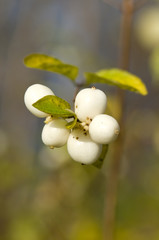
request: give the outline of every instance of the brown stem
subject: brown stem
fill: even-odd
[[[116,212],[117,198],[118,192],[119,178],[121,163],[123,151],[124,135],[124,122],[125,96],[125,92],[122,90],[118,90],[117,93],[118,99],[120,103],[121,107],[121,114],[119,119],[118,120],[121,130],[121,132],[118,139],[115,144],[114,148],[115,150],[110,167],[107,182],[106,197],[105,202],[106,200],[105,215],[105,223],[104,236],[104,240],[113,240],[114,238],[115,223],[116,217]],[[119,67],[123,69],[128,70],[129,66],[130,58],[131,28],[132,20],[134,9],[134,0],[122,0],[122,9],[121,26],[120,49],[119,63]]]
[[[73,99],[73,104],[75,101],[75,99],[77,95],[80,90],[80,89],[83,85],[82,84],[80,85],[76,84],[76,86]]]

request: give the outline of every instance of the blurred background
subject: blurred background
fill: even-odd
[[[41,143],[41,132],[44,120],[35,118],[25,107],[23,97],[27,88],[34,83],[41,83],[51,88],[57,96],[61,97],[72,103],[75,89],[73,85],[67,78],[51,73],[26,68],[23,63],[24,56],[38,52],[54,56],[70,64],[77,65],[80,69],[79,80],[83,78],[83,71],[96,71],[103,68],[112,68],[118,66],[120,25],[121,15],[120,11],[108,5],[102,0],[87,0],[83,1],[63,0],[0,0],[0,7],[0,240],[102,240],[104,203],[106,184],[106,179],[113,149],[113,144],[111,145],[102,170],[91,167],[82,166],[69,158],[65,147],[60,149],[50,150]],[[159,1],[148,0],[134,15],[131,43],[131,52],[130,71],[140,77],[145,83],[150,93],[146,96],[142,96],[135,93],[127,92],[126,121],[126,132],[120,179],[115,235],[117,240],[159,239],[159,104]],[[104,90],[108,97],[112,116],[116,117],[119,111],[119,104],[116,98],[116,91],[114,87],[103,85],[97,85],[100,89]]]

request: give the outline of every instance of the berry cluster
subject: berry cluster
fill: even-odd
[[[45,124],[42,131],[42,140],[44,144],[50,146],[51,148],[56,147],[61,147],[67,143],[68,152],[73,159],[78,162],[85,164],[91,164],[95,162],[101,154],[102,150],[102,145],[110,143],[116,139],[119,133],[120,129],[118,124],[116,120],[112,117],[108,115],[104,114],[106,109],[107,98],[104,92],[94,87],[81,90],[77,95],[75,99],[75,113],[77,116],[78,120],[74,128],[70,130],[65,125],[69,122],[62,118],[55,118],[39,110],[32,106],[33,104],[41,98],[48,95],[54,95],[51,89],[43,85],[39,84],[35,84],[30,86],[25,93],[24,100],[25,104],[29,111],[33,113],[36,116],[42,118],[42,117],[46,118]]]

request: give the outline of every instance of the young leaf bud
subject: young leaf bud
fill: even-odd
[[[104,92],[94,87],[90,88],[86,88],[80,91],[77,95],[75,99],[75,112],[79,120],[83,122],[84,121],[86,121],[86,119],[93,119],[96,115],[104,113],[106,108],[107,98]]]
[[[65,119],[54,119],[50,122],[44,125],[42,132],[42,140],[45,145],[52,147],[61,147],[66,144],[67,140],[69,136],[70,130],[66,128],[67,121],[63,120]]]
[[[86,164],[91,164],[95,162],[97,160],[101,153],[102,149],[102,145],[96,143],[91,140],[89,134],[83,130],[79,129],[74,129],[70,134],[67,142],[67,146],[68,152],[72,158],[74,160],[81,163]]]
[[[48,114],[41,111],[32,106],[32,104],[39,100],[40,99],[47,95],[54,95],[54,94],[51,89],[43,85],[39,84],[33,84],[35,85],[31,85],[26,91],[24,97],[24,101],[26,106],[31,113],[40,118],[44,118],[48,116]]]
[[[120,128],[118,122],[112,117],[108,115],[104,114],[99,114],[93,119],[89,126],[89,133],[92,140],[97,143],[104,144],[108,144],[115,140],[117,137],[120,131]]]

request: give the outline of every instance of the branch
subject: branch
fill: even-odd
[[[114,232],[116,219],[117,197],[118,196],[119,180],[120,170],[122,162],[122,157],[124,144],[125,120],[125,104],[126,106],[125,92],[122,90],[118,90],[117,95],[120,103],[121,109],[121,115],[118,120],[121,130],[119,137],[115,144],[115,149],[112,160],[110,165],[109,174],[107,179],[105,205],[105,219],[104,240],[114,240]],[[122,7],[121,9],[122,11],[120,35],[120,50],[119,63],[119,67],[126,70],[129,69],[130,62],[131,38],[131,34],[132,24],[134,9],[134,0],[122,0]]]
[[[85,84],[85,80],[82,81],[84,82],[79,83],[75,83],[75,90],[73,100],[73,104],[75,101],[75,99],[78,93],[82,87],[84,87]]]

